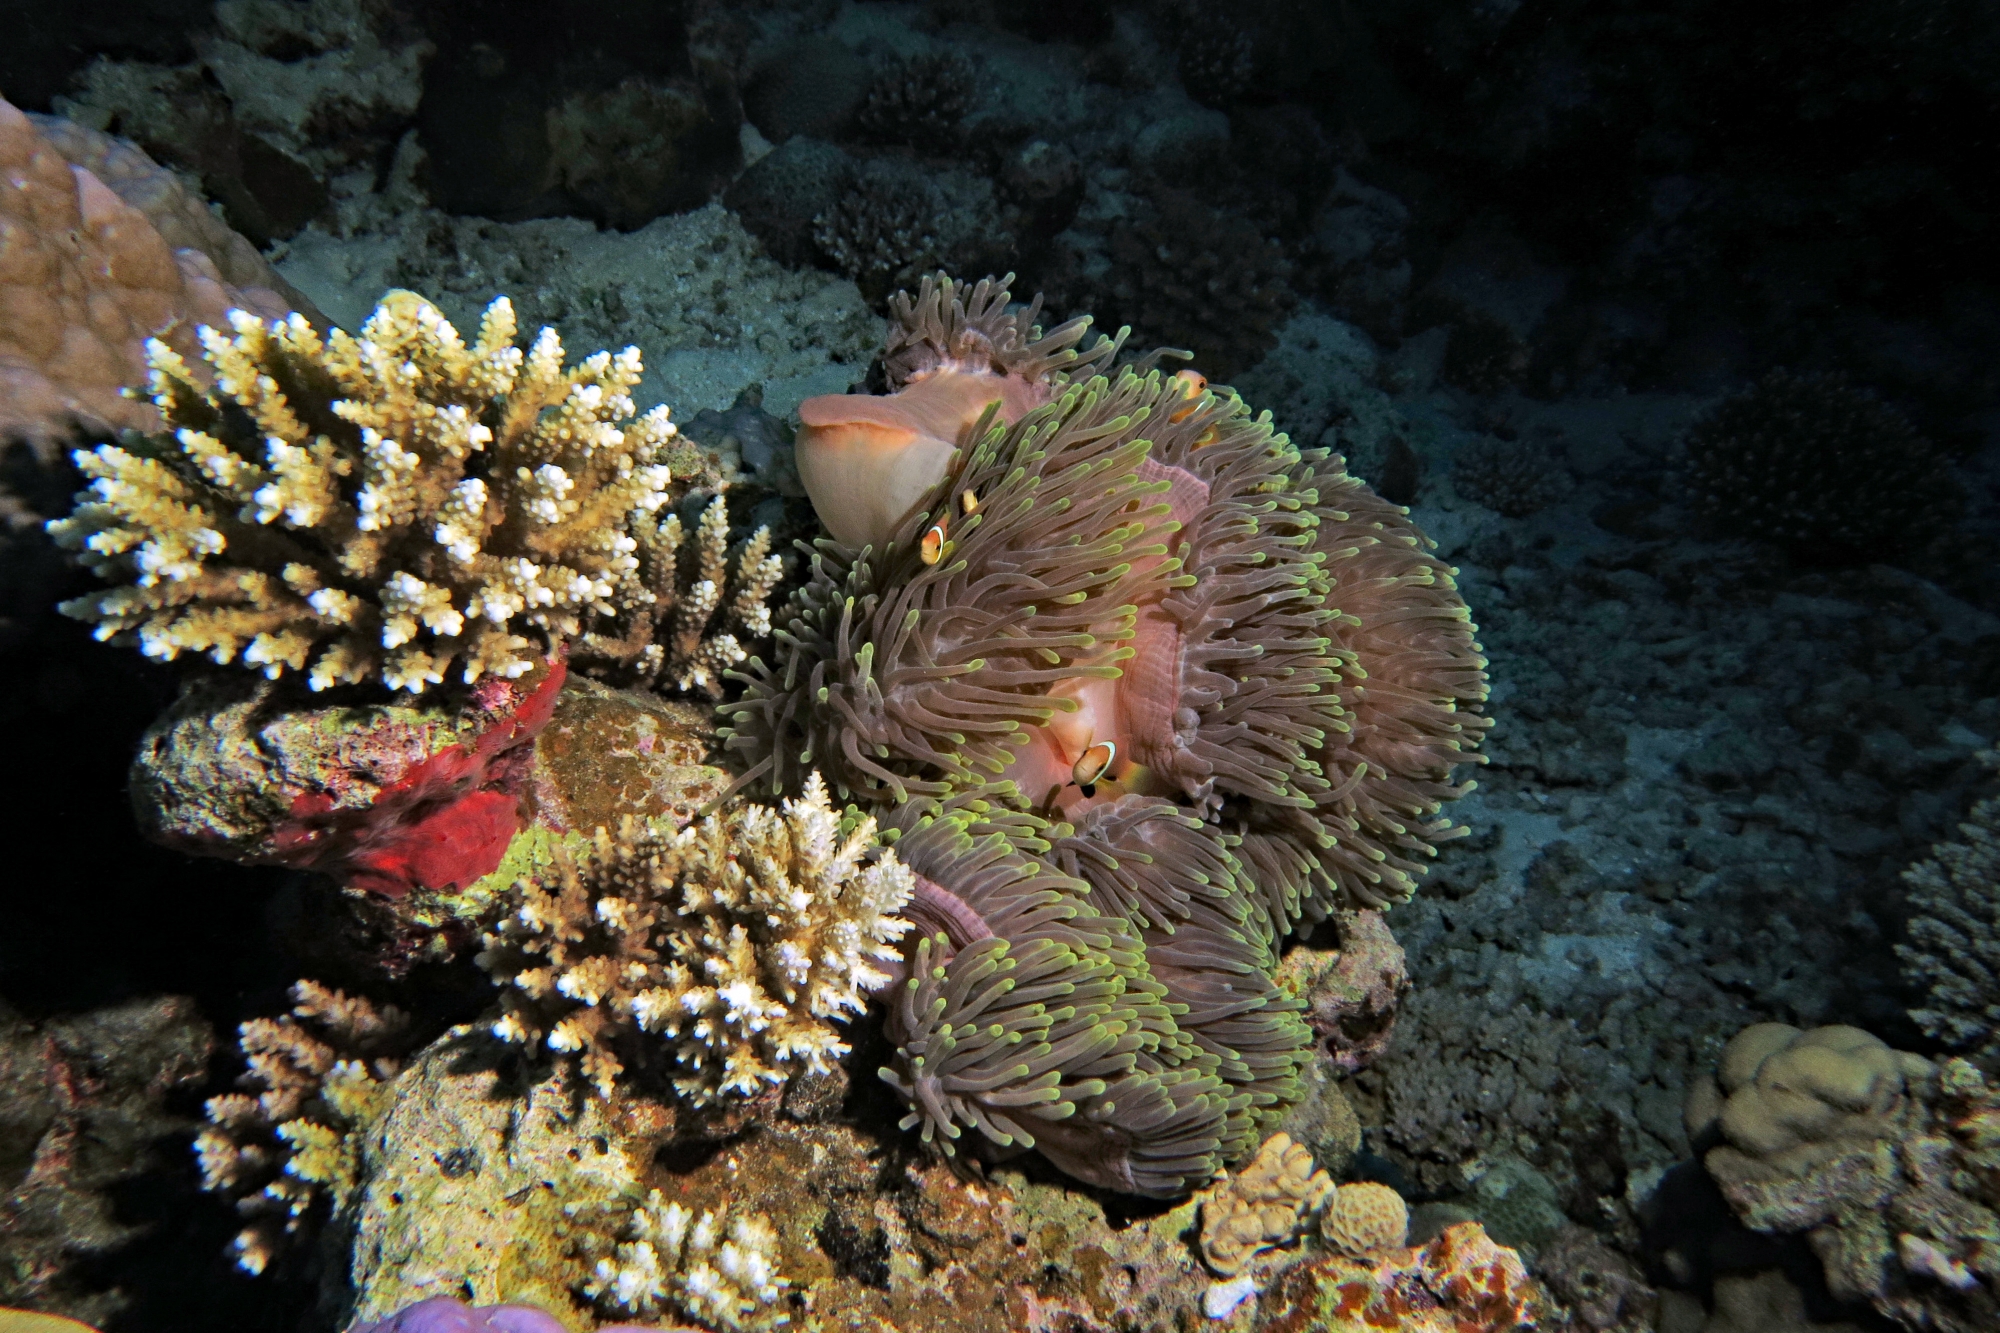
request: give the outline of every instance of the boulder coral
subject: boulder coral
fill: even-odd
[[[1087,317],[1045,331],[991,279],[966,288],[941,275],[893,301],[880,393],[830,396],[802,404],[798,472],[828,532],[777,630],[773,661],[753,660],[724,732],[750,787],[791,792],[815,769],[842,795],[876,808],[917,878],[910,974],[888,1005],[897,1054],[886,1072],[929,1137],[954,1151],[963,1127],[999,1153],[1037,1147],[1073,1174],[1111,1188],[1160,1196],[1186,1192],[1255,1148],[1295,1089],[1312,1035],[1271,979],[1281,940],[1341,907],[1378,907],[1408,896],[1437,844],[1460,832],[1439,814],[1484,733],[1485,664],[1451,575],[1403,509],[1379,499],[1323,451],[1300,451],[1230,391],[1141,360],[1116,367],[1123,336],[1082,349]]]
[[[1251,1163],[1216,1186],[1203,1205],[1200,1244],[1203,1259],[1212,1270],[1226,1278],[1242,1272],[1260,1251],[1288,1243],[1299,1233],[1308,1216],[1323,1208],[1336,1191],[1329,1174],[1316,1168],[1311,1152],[1281,1132],[1266,1140]]]
[[[1716,1076],[1692,1089],[1685,1112],[1690,1138],[1705,1150],[1704,1164],[1736,1215],[1752,1230],[1806,1235],[1836,1298],[1867,1302],[1903,1327],[1970,1333],[2000,1324],[2000,1092],[1966,1059],[1933,1062],[1896,1050],[1858,1028],[1828,1027],[1807,1031],[1768,1022],[1747,1028],[1726,1046]]]
[[[173,176],[131,145],[51,117],[31,117],[0,98],[0,160],[10,185],[0,203],[0,365],[0,435],[48,447],[79,425],[92,430],[157,429],[160,419],[148,403],[121,395],[145,379],[147,341],[159,337],[184,354],[195,352],[194,325],[222,319],[231,307],[247,307],[269,318],[310,307],[243,240],[214,218]]]
[[[1329,1197],[1321,1214],[1321,1235],[1338,1251],[1353,1257],[1403,1247],[1408,1231],[1408,1210],[1404,1200],[1392,1187],[1375,1182],[1364,1181],[1342,1185]]]

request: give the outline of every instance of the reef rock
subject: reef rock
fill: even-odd
[[[2000,1325],[2000,1095],[1975,1066],[1959,1058],[1938,1065],[1890,1047],[1858,1028],[1828,1027],[1806,1031],[1768,1022],[1745,1029],[1725,1049],[1717,1076],[1692,1090],[1686,1111],[1691,1140],[1708,1147],[1703,1162],[1737,1216],[1754,1231],[1805,1234],[1823,1265],[1830,1291],[1841,1299],[1864,1301],[1908,1327],[1970,1333]]]
[[[1402,1333],[1510,1333],[1523,1326],[1537,1327],[1554,1313],[1544,1291],[1528,1274],[1516,1252],[1494,1244],[1475,1222],[1451,1226],[1425,1246],[1397,1249],[1358,1258],[1334,1253],[1290,1269],[1259,1299],[1255,1327],[1262,1333],[1362,1333],[1390,1327]]]
[[[967,1180],[901,1143],[889,1144],[790,1099],[719,1140],[692,1137],[672,1107],[618,1091],[610,1100],[575,1096],[571,1085],[527,1071],[479,1029],[460,1028],[419,1054],[392,1086],[394,1106],[371,1127],[364,1144],[351,1278],[354,1314],[365,1323],[440,1297],[536,1306],[572,1329],[622,1317],[611,1278],[643,1257],[629,1251],[637,1214],[678,1205],[692,1217],[745,1215],[769,1221],[771,1268],[787,1282],[775,1313],[829,1327],[950,1328],[961,1333],[1085,1333],[1184,1327],[1209,1282],[1184,1238],[1195,1222],[1195,1203],[1113,1228],[1096,1199],[1004,1168],[983,1181]],[[668,1300],[665,1320],[691,1322],[693,1312]],[[427,1322],[390,1327],[428,1331]]]
[[[1412,987],[1403,950],[1391,933],[1381,910],[1338,911],[1341,948],[1331,953],[1305,946],[1294,947],[1282,960],[1277,976],[1306,1002],[1306,1018],[1328,1053],[1331,1066],[1345,1076],[1364,1070],[1388,1049],[1400,1003]]]
[[[614,827],[625,817],[686,820],[723,789],[727,776],[707,764],[713,734],[704,709],[568,675],[560,665],[515,682],[489,681],[468,692],[327,706],[288,685],[228,671],[191,677],[179,701],[145,734],[130,779],[139,821],[148,837],[182,850],[253,864],[276,864],[316,870],[392,904],[403,926],[425,936],[464,930],[511,880],[502,861],[517,830],[532,826],[556,832]]]

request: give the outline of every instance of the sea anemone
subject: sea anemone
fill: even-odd
[[[1101,1185],[1160,1196],[1181,1192],[1252,1149],[1290,1099],[1312,1038],[1295,1002],[1271,982],[1282,938],[1340,905],[1376,905],[1407,895],[1433,846],[1454,832],[1437,814],[1483,731],[1484,665],[1455,586],[1403,509],[1378,499],[1323,452],[1301,453],[1231,392],[1141,363],[1112,369],[1123,335],[1079,352],[1087,319],[1044,333],[991,281],[966,290],[942,276],[895,303],[883,365],[887,393],[809,399],[797,445],[801,476],[829,532],[777,632],[774,663],[751,662],[724,743],[744,760],[743,783],[791,791],[815,768],[843,795],[873,805],[919,883],[909,911],[922,930],[890,1005],[891,1081],[912,1107],[908,1123],[949,1148],[967,1125],[998,1151],[1036,1147],[1068,1172]]]
[[[897,852],[918,876],[910,913],[926,922],[949,922],[914,945],[907,978],[888,996],[888,1032],[898,1051],[882,1075],[912,1108],[902,1123],[953,1156],[965,1128],[977,1129],[986,1148],[1001,1155],[1035,1149],[1078,1180],[1126,1192],[1168,1197],[1205,1182],[1229,1133],[1230,1091],[1216,1074],[1217,1061],[1176,1024],[1166,988],[1151,976],[1146,949],[1128,921],[1095,912],[1087,883],[1042,861],[1052,829],[1030,815],[1011,814],[962,796],[943,808],[909,802],[899,811]]]
[[[1055,375],[1106,362],[1114,350],[1096,349],[1087,357],[1075,350],[1091,321],[1074,319],[1044,334],[1034,323],[1040,301],[1018,315],[1009,311],[1005,284],[982,280],[961,297],[955,284],[925,277],[916,299],[901,291],[892,299],[890,329],[882,360],[889,395],[825,395],[802,402],[795,450],[799,473],[828,532],[848,546],[883,545],[941,479],[965,429],[992,404],[1009,423],[1051,400]]]
[[[1288,930],[1302,920],[1314,924],[1337,906],[1380,908],[1409,898],[1438,845],[1467,831],[1440,815],[1444,805],[1472,789],[1453,778],[1457,765],[1485,761],[1476,751],[1491,720],[1478,712],[1486,696],[1485,660],[1452,570],[1430,555],[1435,545],[1410,519],[1406,509],[1382,500],[1323,451],[1310,451],[1300,462],[1297,481],[1319,495],[1323,520],[1314,537],[1332,585],[1328,601],[1339,613],[1331,628],[1331,650],[1344,664],[1334,688],[1343,717],[1307,754],[1327,781],[1308,810],[1260,802],[1232,802],[1224,814],[1244,835],[1244,851],[1274,920]]]

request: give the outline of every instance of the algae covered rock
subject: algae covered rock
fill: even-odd
[[[580,1255],[571,1254],[572,1209],[605,1208],[634,1191],[649,1148],[593,1100],[576,1102],[563,1079],[546,1080],[519,1093],[495,1057],[497,1047],[474,1029],[456,1029],[417,1057],[394,1085],[394,1104],[366,1134],[350,1271],[358,1317],[377,1320],[428,1297],[472,1295],[479,1303],[527,1303],[561,1313],[573,1327],[585,1318],[569,1293],[586,1278]]]
[[[467,691],[409,703],[381,699],[326,705],[278,682],[213,675],[192,678],[180,698],[144,735],[130,778],[136,812],[144,834],[176,849],[238,861],[321,870],[352,886],[394,898],[416,891],[463,887],[496,868],[520,822],[521,791],[533,759],[532,740],[552,715],[567,672],[558,661],[517,681],[490,679]]]
[[[1298,1143],[1306,1147],[1326,1170],[1337,1178],[1344,1173],[1362,1145],[1362,1125],[1336,1076],[1331,1062],[1323,1059],[1315,1061],[1300,1074],[1300,1098],[1285,1114],[1278,1126]]]
[[[709,763],[715,733],[707,707],[635,690],[618,690],[585,678],[569,678],[548,724],[536,739],[533,768],[526,784],[534,824],[547,828],[587,832],[598,827],[615,828],[625,816],[685,823],[726,788],[729,776]]]
[[[951,1328],[957,1333],[1016,1333],[1020,1330],[1177,1329],[1194,1311],[1207,1280],[1189,1244],[1196,1203],[1113,1226],[1100,1200],[1005,1168],[980,1181],[957,1175],[907,1146],[786,1102],[721,1129],[622,1090],[606,1101],[518,1062],[480,1029],[460,1027],[418,1055],[392,1086],[394,1105],[365,1132],[350,1274],[354,1317],[366,1323],[435,1297],[537,1306],[577,1332],[634,1315],[618,1294],[619,1277],[645,1267],[635,1245],[675,1205],[693,1222],[710,1214],[723,1235],[738,1216],[768,1225],[768,1262],[785,1284],[777,1307],[793,1327]],[[665,1320],[728,1326],[681,1303],[668,1282]]]
[[[1279,980],[1305,1001],[1306,1019],[1341,1073],[1350,1075],[1368,1067],[1388,1049],[1400,1003],[1412,987],[1404,952],[1379,910],[1343,910],[1336,913],[1341,947],[1331,951],[1300,945],[1287,952],[1278,969]]]
[[[523,826],[560,832],[616,825],[625,816],[685,821],[723,789],[726,777],[705,763],[713,734],[704,709],[637,691],[620,691],[571,675],[559,663],[516,682],[488,681],[464,693],[437,691],[417,699],[329,703],[280,683],[230,672],[191,677],[179,700],[144,735],[130,775],[135,809],[146,836],[180,850],[247,863],[311,869],[395,903],[397,916],[428,933],[480,917],[514,877],[503,859]]]

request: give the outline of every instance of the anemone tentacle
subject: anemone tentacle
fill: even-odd
[[[1002,772],[1029,728],[1044,725],[1066,705],[1051,689],[1068,680],[1116,676],[1136,614],[1134,599],[1171,573],[1147,527],[1157,507],[1136,473],[1147,446],[1122,430],[1143,396],[1136,383],[1091,380],[1008,428],[985,418],[927,507],[908,520],[883,552],[819,542],[808,587],[777,637],[774,666],[755,658],[741,677],[749,685],[742,700],[728,707],[727,748],[768,760],[771,788],[788,791],[806,766],[818,765],[844,796],[937,796]],[[936,564],[923,562],[920,535],[968,490],[980,498],[977,513],[962,515]],[[1135,576],[1135,561],[1153,561]]]

